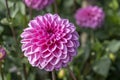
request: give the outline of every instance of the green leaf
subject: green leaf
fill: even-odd
[[[110,43],[107,48],[108,48],[108,50],[114,53],[118,51],[120,48],[120,41],[114,40],[111,42]]]
[[[4,30],[4,29],[1,25],[0,28],[0,35]]]
[[[11,11],[12,9],[11,13],[11,17],[14,18],[15,18],[18,13],[22,13],[20,14],[25,15],[26,11],[25,8],[25,4],[24,6],[23,2],[19,2],[21,1],[17,2],[16,2],[14,6],[12,6]]]
[[[22,15],[25,15],[26,11],[25,8],[25,4],[24,6],[23,2],[18,2],[17,4],[19,7],[19,9]]]
[[[118,0],[112,0],[112,2],[108,5],[115,10],[117,10],[119,7]]]
[[[7,80],[11,80],[11,74],[8,73],[6,76],[6,78]]]
[[[111,63],[110,59],[107,57],[105,56],[103,57],[98,61],[94,64],[93,68],[94,72],[104,77],[107,77],[110,67]]]
[[[6,18],[4,18],[0,20],[0,23],[4,25],[8,25],[12,22],[8,21],[8,19]]]

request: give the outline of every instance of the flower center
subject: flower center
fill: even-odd
[[[0,51],[0,58],[4,57],[3,56],[3,55]]]
[[[53,30],[49,29],[48,31],[47,29],[47,32],[50,36],[54,34]]]

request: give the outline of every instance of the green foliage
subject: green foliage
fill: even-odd
[[[109,58],[105,56],[103,56],[100,60],[96,61],[93,67],[94,72],[95,72],[100,75],[104,77],[107,77],[108,75],[109,70],[110,68],[111,62]]]
[[[57,1],[57,5],[58,13],[61,17],[68,18],[71,22],[75,24],[78,32],[80,36],[80,41],[81,45],[78,49],[78,54],[70,64],[70,67],[73,71],[78,80],[120,80],[120,29],[120,0],[90,0],[92,1],[96,1],[96,3],[94,2],[94,4],[98,5],[104,9],[105,15],[106,16],[103,24],[101,28],[96,30],[84,29],[80,28],[75,22],[74,15],[77,9],[81,7],[82,3],[82,0],[55,0]],[[8,5],[10,12],[10,19],[8,15],[6,7],[5,0],[0,0],[0,45],[1,45],[5,48],[7,52],[7,56],[5,60],[1,62],[2,63],[2,71],[4,72],[4,76],[5,80],[25,80],[27,76],[27,80],[51,80],[50,73],[39,69],[37,68],[33,68],[29,63],[27,59],[23,56],[23,52],[21,51],[20,36],[21,33],[25,27],[27,27],[28,23],[30,19],[29,11],[29,7],[28,9],[23,2],[23,0],[8,0]],[[34,17],[38,15],[42,15],[48,12],[53,13],[55,13],[54,7],[53,3],[52,5],[40,11],[33,10],[32,13],[32,17]],[[60,79],[56,76],[58,80],[72,80],[69,74],[67,69],[62,69],[65,71],[62,71],[66,74],[61,76],[63,77]],[[82,43],[81,38],[82,33],[86,33],[87,34],[87,38],[85,46],[81,46],[85,43]],[[56,71],[56,75],[60,73]],[[0,80],[2,80],[1,77],[0,75]]]

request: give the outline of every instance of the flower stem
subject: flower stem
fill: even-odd
[[[11,18],[10,11],[8,5],[9,7],[8,2],[8,0],[5,0],[6,5],[7,13],[9,24],[9,26],[11,30],[13,37],[18,47],[17,41],[15,29],[14,30],[13,24],[11,20],[13,20]]]
[[[77,80],[73,72],[70,68],[69,65],[67,68],[69,72],[71,77],[72,77],[73,80]]]
[[[76,0],[74,0],[74,4],[75,8],[77,7],[77,3]]]
[[[10,25],[10,28],[14,39],[17,44],[16,33],[12,25]]]
[[[10,28],[12,32],[14,38],[17,43],[16,38],[15,31],[13,27],[11,26],[12,24],[9,20],[11,19],[10,12],[8,5],[8,0],[5,0],[7,10],[8,20],[10,23]]]
[[[2,67],[2,62],[0,62],[0,72],[2,80],[4,80],[4,75]]]
[[[29,11],[30,19],[32,19],[32,0],[30,0],[31,4],[30,3]]]
[[[30,6],[29,11],[30,19],[32,19],[32,8]]]
[[[54,12],[57,13],[58,13],[57,6],[57,1],[55,0],[54,3]]]
[[[8,0],[5,0],[5,2],[7,10],[7,14],[9,19],[11,18],[10,13],[10,11],[8,5]]]
[[[27,73],[26,66],[23,62],[23,68],[24,76],[25,80],[27,80]]]
[[[55,71],[52,71],[52,80],[56,80],[55,75]]]

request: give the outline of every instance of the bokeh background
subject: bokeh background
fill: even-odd
[[[61,17],[69,19],[72,23],[74,23],[80,36],[80,42],[81,46],[78,49],[78,54],[70,64],[69,64],[71,69],[72,69],[77,79],[78,80],[120,80],[120,0],[89,0],[92,5],[96,5],[103,8],[103,9],[105,13],[105,19],[101,27],[101,28],[95,30],[89,29],[79,28],[81,27],[77,25],[74,17],[76,10],[84,5],[85,5],[84,0],[56,0],[57,6],[57,11],[58,13]],[[8,5],[10,12],[11,19],[8,19],[7,11],[5,3],[5,0],[0,0],[0,45],[4,47],[7,53],[7,55],[5,59],[1,61],[0,60],[1,66],[1,67],[0,71],[5,80],[51,80],[51,72],[47,72],[31,66],[28,61],[24,56],[22,50],[21,52],[21,48],[20,39],[21,41],[20,35],[25,27],[27,27],[28,23],[30,19],[29,10],[25,5],[22,0],[8,0]],[[59,71],[56,71],[56,76],[57,80],[72,80],[72,78],[70,77],[68,69],[64,68]],[[56,8],[55,10],[54,4],[53,4],[48,7],[40,11],[32,10],[32,18],[33,18],[38,15],[42,15],[46,13],[53,13],[54,15]],[[0,75],[0,80],[2,80],[2,78]]]

